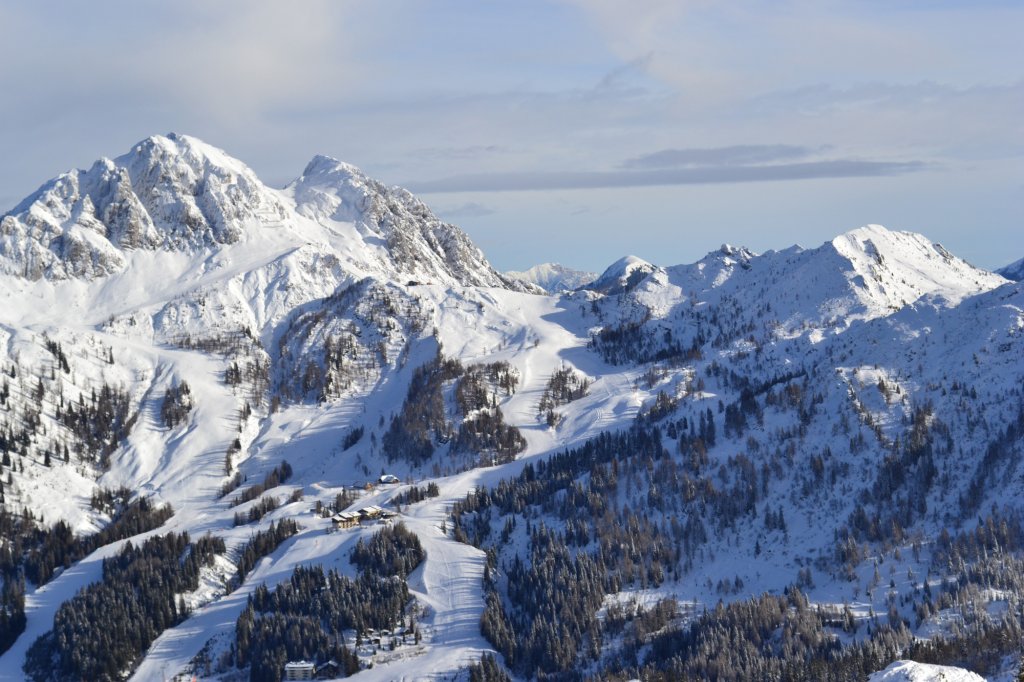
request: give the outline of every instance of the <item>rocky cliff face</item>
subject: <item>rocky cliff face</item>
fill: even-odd
[[[353,223],[367,242],[383,245],[394,270],[418,281],[527,290],[522,283],[499,274],[492,268],[482,252],[461,229],[441,220],[421,201],[405,189],[387,186],[368,177],[355,167],[325,156],[317,156],[307,166],[300,177],[289,186],[298,213],[322,224],[333,222]]]
[[[90,169],[70,171],[54,178],[4,216],[0,225],[0,269],[32,279],[98,278],[123,269],[126,252],[137,249],[188,250],[238,242],[247,228],[271,217],[282,218],[287,210],[246,166],[192,137],[173,135],[151,137],[134,146],[130,152],[115,159],[100,159]]]
[[[301,176],[283,192],[265,186],[250,168],[220,150],[189,136],[171,134],[144,139],[123,156],[97,161],[90,169],[69,171],[51,180],[0,219],[0,271],[32,279],[96,279],[122,271],[132,250],[195,252],[258,239],[261,228],[300,230],[307,239],[345,233],[352,263],[382,277],[414,279],[450,285],[486,286],[527,290],[528,286],[498,274],[464,232],[438,218],[408,191],[373,181],[353,166],[319,155],[312,160]],[[355,230],[338,230],[341,223]]]

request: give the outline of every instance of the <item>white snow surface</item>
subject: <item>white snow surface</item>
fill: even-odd
[[[681,409],[703,409],[736,399],[735,391],[708,371],[711,362],[728,362],[765,381],[787,370],[805,370],[820,381],[823,413],[840,416],[811,428],[783,487],[795,481],[811,452],[830,446],[854,479],[871,471],[869,458],[846,451],[834,434],[839,419],[871,420],[874,454],[905,433],[913,406],[929,400],[967,447],[984,447],[988,434],[975,423],[998,423],[1012,408],[1005,396],[1024,379],[1024,286],[971,266],[919,235],[868,225],[808,251],[799,247],[759,254],[726,245],[694,264],[660,268],[635,257],[622,258],[584,291],[546,296],[495,272],[463,232],[438,220],[410,193],[372,181],[351,165],[316,156],[297,180],[282,190],[267,188],[246,166],[192,137],[150,137],[124,156],[57,177],[4,216],[0,225],[0,343],[8,362],[48,377],[52,362],[43,338],[61,342],[73,369],[45,383],[74,397],[104,382],[124,387],[139,420],[105,471],[83,465],[45,467],[31,455],[7,502],[35,509],[48,523],[63,517],[79,533],[93,532],[107,520],[88,506],[95,485],[126,487],[172,505],[177,513],[160,531],[223,536],[232,558],[256,526],[232,526],[235,510],[219,497],[226,450],[237,437],[243,448],[234,461],[252,484],[285,459],[295,477],[270,493],[283,500],[299,487],[306,499],[279,507],[258,524],[293,516],[303,530],[260,563],[242,587],[224,596],[211,576],[191,599],[197,607],[191,618],[157,638],[131,679],[141,682],[180,672],[210,639],[230,636],[248,594],[259,584],[277,585],[299,565],[320,564],[352,575],[349,552],[374,527],[328,534],[329,522],[308,512],[317,500],[329,503],[341,489],[391,473],[408,482],[436,481],[441,496],[402,509],[401,520],[420,537],[428,558],[410,577],[410,588],[424,612],[424,644],[358,674],[357,679],[421,679],[453,674],[492,649],[480,633],[484,554],[441,531],[450,506],[475,488],[517,475],[527,463],[627,425],[663,391],[681,399]],[[469,469],[443,457],[421,468],[387,460],[376,444],[405,397],[414,369],[433,357],[439,347],[466,365],[507,360],[520,376],[518,391],[497,401],[507,423],[520,428],[528,448],[510,464]],[[831,522],[847,518],[855,492],[803,499],[793,489],[771,501],[785,507],[792,543],[766,538],[759,525],[743,526],[679,584],[664,584],[657,593],[694,605],[716,603],[710,579],[740,574],[750,594],[782,589],[797,574],[797,560],[833,542]],[[587,344],[600,327],[631,321],[685,343],[709,330],[708,310],[720,314],[704,358],[670,366],[610,365]],[[27,597],[28,629],[0,659],[0,680],[19,680],[27,647],[50,628],[58,606],[101,575],[101,563],[124,543],[100,548]],[[288,395],[276,413],[258,404],[248,420],[238,416],[251,395],[223,381],[230,363],[257,359],[269,363],[271,391]],[[567,366],[592,381],[587,396],[559,408],[563,420],[552,429],[538,419],[537,405],[553,371]],[[886,611],[883,591],[868,597],[846,581],[821,575],[810,596],[821,603],[850,603],[858,614]],[[197,404],[185,423],[169,430],[159,419],[163,391],[185,379]],[[205,352],[184,342],[222,336],[248,339],[242,356]],[[769,445],[775,429],[795,428],[782,409],[768,409],[749,437]],[[350,337],[353,353],[333,375],[323,365],[325,341]],[[901,661],[871,679],[916,680],[934,667]],[[947,388],[953,379],[977,389],[980,415],[966,414],[960,395]],[[987,499],[1024,500],[1020,470]],[[387,505],[405,483],[367,492],[356,505]],[[709,455],[718,463],[740,451],[741,443],[725,438]],[[973,463],[963,458],[950,473],[954,486],[966,483]],[[923,566],[881,557],[898,577]],[[359,425],[368,435],[344,452],[341,439]],[[927,507],[941,510],[952,491],[933,492]],[[61,430],[49,405],[41,417],[54,434]],[[25,400],[32,387],[14,382],[14,400]],[[755,564],[749,554],[756,539],[767,548]],[[303,388],[308,371],[322,382]],[[981,679],[964,671],[950,680]]]
[[[919,663],[907,660],[895,662],[882,671],[872,674],[869,678],[869,682],[984,682],[984,678],[977,674],[960,668]]]

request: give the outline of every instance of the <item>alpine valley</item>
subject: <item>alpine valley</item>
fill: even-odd
[[[726,245],[693,264],[661,267],[629,255],[596,276],[549,264],[524,273],[498,273],[466,235],[404,189],[386,186],[344,163],[319,155],[284,189],[269,188],[244,164],[194,138],[172,134],[143,140],[125,155],[53,178],[0,219],[0,680],[281,680],[286,674],[371,680],[806,680],[1017,679],[1024,633],[1024,297],[1019,262],[998,274],[974,267],[921,235],[867,225],[819,246],[758,253]]]

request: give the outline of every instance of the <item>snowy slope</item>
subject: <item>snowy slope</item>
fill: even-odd
[[[1017,281],[1024,279],[1024,258],[1017,261],[997,270],[995,272],[1010,280]]]
[[[918,663],[913,661],[899,661],[892,664],[882,671],[872,674],[869,678],[869,682],[981,682],[984,678],[972,672],[959,668]]]
[[[270,189],[240,162],[191,137],[151,137],[124,156],[55,178],[3,217],[0,228],[0,346],[19,375],[0,414],[15,424],[38,405],[40,423],[3,492],[10,508],[32,507],[48,522],[65,518],[79,535],[92,532],[109,520],[88,505],[94,488],[123,486],[174,506],[177,514],[161,529],[224,537],[230,562],[254,529],[284,518],[298,519],[303,530],[258,564],[252,577],[229,596],[212,584],[192,598],[195,615],[159,636],[132,678],[145,681],[184,670],[204,646],[224,647],[252,589],[285,581],[297,565],[324,564],[352,576],[349,552],[372,528],[337,534],[309,508],[387,471],[406,481],[437,483],[440,496],[402,508],[402,519],[426,547],[427,559],[410,577],[410,587],[423,612],[423,645],[380,658],[358,678],[382,680],[449,676],[493,649],[478,628],[484,609],[485,552],[455,540],[447,524],[451,506],[481,486],[492,487],[560,451],[648,417],[660,400],[665,455],[683,470],[688,466],[674,423],[713,415],[720,433],[701,469],[684,471],[725,488],[738,455],[752,459],[763,491],[752,513],[727,526],[706,518],[709,538],[686,574],[645,591],[631,584],[608,600],[672,596],[695,606],[785,589],[802,569],[813,565],[818,584],[804,588],[820,604],[851,604],[862,621],[889,608],[885,590],[865,590],[875,566],[909,595],[928,559],[895,558],[894,543],[864,541],[865,553],[846,576],[830,560],[838,537],[860,507],[881,518],[912,492],[922,500],[900,516],[907,537],[934,538],[944,527],[956,531],[996,505],[1020,510],[1024,492],[1024,453],[1012,442],[988,472],[981,461],[1015,417],[1024,371],[1024,286],[967,264],[922,236],[868,225],[812,249],[793,248],[761,254],[726,245],[696,263],[660,268],[630,255],[582,289],[553,296],[494,271],[476,245],[405,190],[386,187],[347,164],[318,155],[286,189]],[[389,459],[382,442],[420,367],[440,353],[463,364],[507,363],[518,383],[514,391],[490,395],[493,405],[526,445],[508,464],[456,451],[445,436],[425,462]],[[136,420],[105,465],[81,460],[44,464],[51,439],[72,439],[59,411],[104,384],[123,387]],[[119,543],[101,548],[27,596],[28,629],[0,659],[0,680],[20,680],[25,651],[50,625],[59,605],[101,575],[100,560],[117,552]],[[286,459],[295,478],[268,493],[284,501],[298,488],[305,499],[282,505],[256,524],[233,526],[234,509],[219,497],[229,448],[233,466],[253,483]],[[920,433],[929,424],[935,477],[910,476],[880,501],[869,494],[900,477],[879,477],[880,466]],[[558,419],[548,422],[538,409],[556,371],[585,378],[586,394],[557,405]],[[196,401],[184,423],[168,427],[159,416],[164,393],[186,380]],[[391,503],[403,484],[362,492],[356,506]],[[658,483],[648,471],[624,499],[643,507]],[[442,410],[453,425],[463,419],[451,380],[442,387]],[[761,522],[769,508],[786,511],[787,536]],[[723,575],[743,578],[744,591],[724,595],[712,587]],[[920,632],[944,632],[953,614],[921,623]],[[926,667],[909,663],[885,671],[908,680]],[[70,365],[63,371],[46,342],[60,342]],[[502,550],[526,559],[526,535]],[[528,282],[550,285],[553,267],[529,275]],[[341,441],[358,428],[366,434],[347,449]],[[743,404],[745,424],[724,423]]]

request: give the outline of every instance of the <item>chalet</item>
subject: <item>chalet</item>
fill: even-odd
[[[352,528],[359,525],[361,518],[360,512],[345,512],[337,512],[332,518],[333,529],[338,530]]]
[[[316,667],[316,675],[317,679],[323,679],[327,680],[331,679],[335,679],[342,676],[340,665],[332,659]]]
[[[385,513],[384,509],[376,505],[370,505],[370,506],[360,509],[358,513],[363,519],[370,520],[380,519]]]
[[[317,668],[313,662],[305,661],[299,661],[295,662],[289,662],[285,664],[283,680],[313,680]]]
[[[379,483],[384,484],[396,484],[401,482],[397,476],[390,474],[382,474],[379,479]]]

